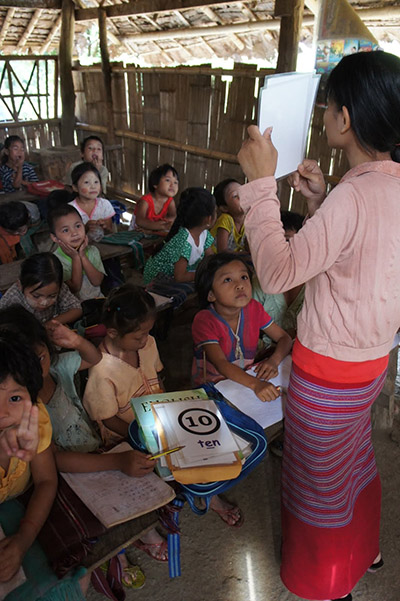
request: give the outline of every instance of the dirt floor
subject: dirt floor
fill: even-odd
[[[181,513],[181,542],[182,576],[175,579],[169,579],[167,565],[155,561],[136,549],[127,550],[131,563],[138,563],[146,573],[145,586],[140,590],[127,590],[126,601],[295,601],[300,599],[285,589],[279,576],[280,530],[279,500],[281,459],[270,455],[249,476],[229,492],[227,497],[238,504],[244,512],[245,522],[240,529],[228,528],[213,511],[203,517],[195,516],[186,505]],[[353,591],[353,601],[400,601],[399,559],[400,555],[400,418],[398,417],[392,432],[374,432],[373,438],[382,482],[382,510],[381,547],[385,563],[384,569],[376,574],[366,574]],[[189,312],[175,316],[166,339],[159,342],[160,355],[166,367],[167,379],[167,389],[181,389],[189,385],[191,359],[190,324],[193,315]],[[100,601],[103,597],[90,588],[87,597],[89,601]]]

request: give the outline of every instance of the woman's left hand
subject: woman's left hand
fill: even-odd
[[[18,427],[14,427],[3,431],[0,436],[0,447],[9,457],[13,456],[17,457],[23,461],[28,462],[32,460],[36,454],[39,441],[38,416],[38,407],[32,404],[29,400],[25,400],[24,403],[21,421]]]
[[[260,362],[253,368],[256,373],[258,378],[268,380],[277,376],[279,372],[277,366],[269,360],[265,358],[265,360]]]
[[[272,128],[267,128],[262,136],[258,126],[252,125],[247,128],[249,138],[243,142],[238,155],[239,162],[243,170],[249,181],[251,181],[265,177],[274,175],[276,168],[278,155],[276,149],[272,143],[271,138]]]
[[[0,582],[6,582],[14,576],[20,567],[26,551],[24,547],[19,534],[18,533],[0,540]]]

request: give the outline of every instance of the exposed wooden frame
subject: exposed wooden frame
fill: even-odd
[[[53,40],[55,36],[58,32],[61,26],[61,14],[57,19],[50,31],[45,42],[44,43],[41,47],[39,51],[41,53],[45,53]]]
[[[278,58],[276,69],[277,73],[296,71],[297,57],[303,16],[304,4],[304,0],[276,0],[275,7],[275,16],[281,16],[281,23],[279,39]]]
[[[74,33],[74,6],[72,0],[63,0],[61,18],[62,16],[59,52],[60,84],[62,105],[61,136],[61,145],[72,145],[74,141],[75,111],[75,94],[72,73],[72,57]]]
[[[18,42],[16,49],[19,50],[24,46],[39,20],[41,15],[41,9],[36,9],[26,29],[21,37]]]
[[[0,47],[2,47],[4,39],[7,33],[8,27],[12,20],[14,16],[15,10],[15,8],[9,8],[7,12],[6,16],[3,22],[0,33]]]
[[[107,138],[109,143],[113,144],[115,142],[114,125],[112,93],[111,80],[111,70],[108,47],[107,40],[107,16],[104,8],[99,8],[98,11],[99,36],[101,57],[102,61],[102,69],[105,89],[106,99],[107,124],[108,124]]]
[[[62,4],[62,0],[0,0],[0,7],[7,7],[39,9],[61,9]]]

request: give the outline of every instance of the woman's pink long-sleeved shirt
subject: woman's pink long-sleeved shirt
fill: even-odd
[[[280,204],[276,194],[276,182],[274,177],[266,177],[242,186],[240,190],[241,205],[246,213],[245,228],[257,274],[264,292],[280,293],[306,281],[305,301],[298,319],[298,339],[304,346],[317,353],[343,361],[366,361],[385,356],[391,348],[394,336],[400,325],[400,164],[390,161],[376,161],[359,165],[350,170],[298,233],[287,243],[280,219]]]

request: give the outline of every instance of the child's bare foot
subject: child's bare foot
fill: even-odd
[[[231,504],[226,501],[217,495],[214,495],[210,502],[210,508],[217,513],[222,520],[229,526],[239,528],[243,523],[244,517],[239,507]]]
[[[158,561],[164,562],[168,561],[168,545],[166,540],[153,528],[147,533],[138,540],[133,543],[133,545],[148,554],[152,558]]]

